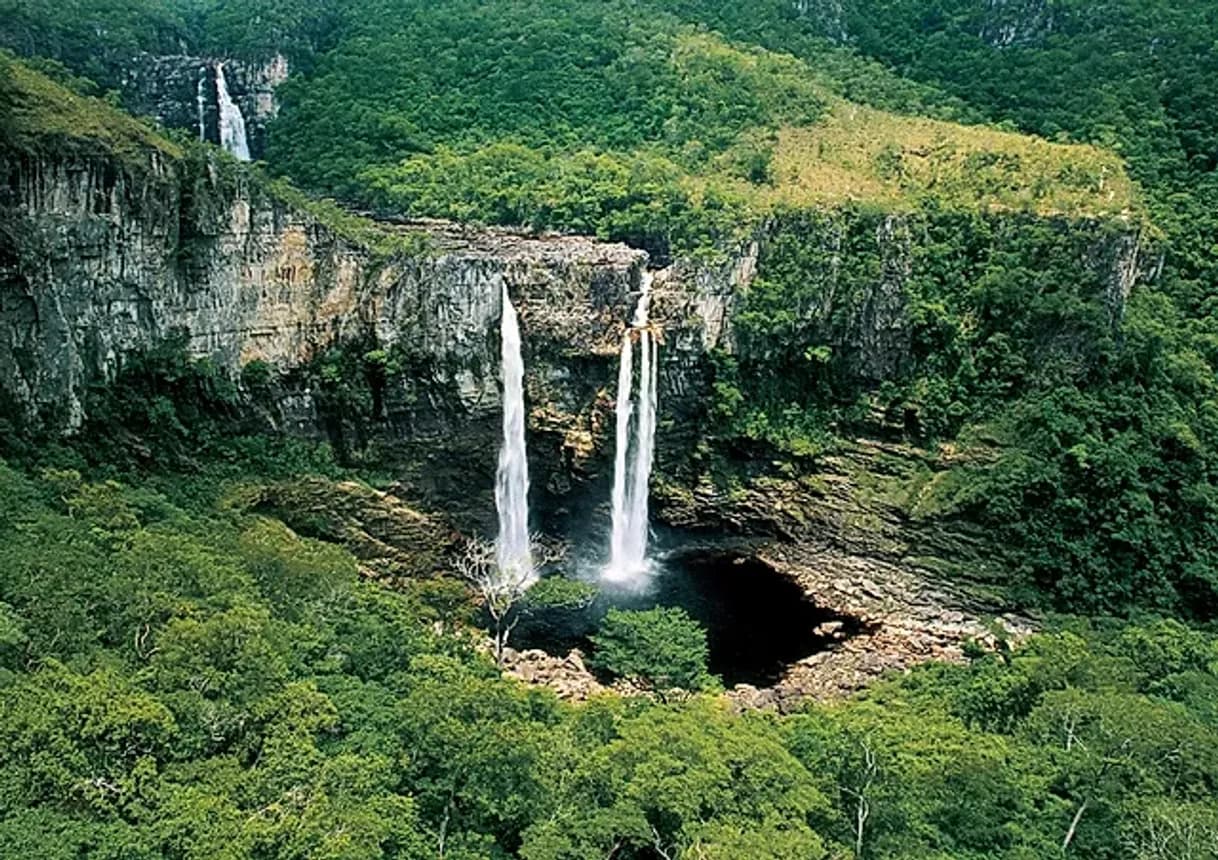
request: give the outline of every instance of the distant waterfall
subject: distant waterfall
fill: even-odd
[[[502,292],[501,355],[503,386],[503,440],[499,455],[495,491],[499,523],[499,534],[496,548],[498,565],[504,584],[526,585],[535,578],[529,535],[528,512],[528,496],[529,482],[526,452],[523,365],[518,317],[505,285]]]
[[[199,140],[205,142],[206,140],[206,87],[208,79],[207,68],[203,67],[200,72],[200,77],[197,84],[196,91],[197,120]]]
[[[642,277],[642,290],[631,326],[623,337],[620,360],[617,392],[614,481],[612,493],[612,528],[610,560],[602,576],[611,582],[628,583],[641,581],[649,572],[646,557],[649,528],[649,481],[653,461],[657,403],[658,344],[648,322],[652,275],[645,272]],[[637,339],[639,346],[638,397],[632,397],[634,384],[633,343]]]
[[[216,81],[219,116],[220,139],[223,147],[240,161],[251,161],[247,140],[245,121],[238,106],[231,99],[227,87],[223,63],[216,63]]]

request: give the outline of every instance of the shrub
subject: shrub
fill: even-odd
[[[594,646],[593,666],[649,689],[661,690],[680,688],[694,691],[708,689],[714,682],[707,668],[708,651],[705,630],[681,609],[661,607],[642,611],[610,609],[598,633],[591,638]]]

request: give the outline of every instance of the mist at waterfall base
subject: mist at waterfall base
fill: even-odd
[[[652,573],[645,588],[617,588],[601,579],[596,568],[586,564],[581,577],[600,583],[602,588],[592,606],[578,610],[549,609],[524,616],[512,636],[512,647],[519,649],[537,648],[558,656],[577,648],[591,654],[590,636],[596,632],[610,607],[637,610],[658,607],[680,607],[703,626],[707,634],[710,672],[719,676],[728,687],[741,683],[762,687],[776,683],[792,663],[830,647],[840,639],[817,629],[826,622],[840,621],[845,636],[857,632],[857,622],[814,603],[798,584],[759,559],[735,552],[702,550],[655,555],[651,562]]]

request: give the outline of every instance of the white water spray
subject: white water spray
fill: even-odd
[[[240,161],[251,161],[247,140],[245,121],[238,106],[231,99],[227,87],[223,63],[216,63],[216,82],[219,113],[219,124],[221,143],[224,148]]]
[[[505,284],[502,295],[501,340],[501,358],[503,382],[503,438],[496,476],[495,497],[499,521],[499,533],[496,548],[498,566],[503,585],[526,586],[536,578],[531,550],[528,526],[528,494],[529,484],[525,434],[525,414],[521,339],[517,313],[511,301]]]
[[[614,483],[612,493],[612,532],[609,564],[603,571],[603,579],[620,584],[642,584],[650,572],[646,554],[649,532],[649,482],[654,453],[657,402],[658,344],[648,321],[652,274],[644,272],[641,283],[642,291],[631,326],[623,336],[619,370],[617,400]],[[633,397],[633,343],[637,338],[640,354],[637,397]]]
[[[206,139],[206,86],[208,79],[207,68],[203,67],[200,73],[200,77],[197,84],[196,91],[197,120],[199,140],[205,143]]]

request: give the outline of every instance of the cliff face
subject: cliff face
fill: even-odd
[[[976,283],[989,269],[1015,265],[1027,268],[1029,298],[1035,289],[1029,277],[1045,265],[1049,251],[1070,260],[1059,287],[1076,295],[1079,303],[1093,306],[1115,333],[1135,285],[1155,280],[1163,263],[1162,251],[1138,221],[1004,213],[977,215],[873,212],[843,209],[796,213],[772,222],[754,245],[750,268],[765,280],[784,276],[785,328],[797,331],[800,344],[829,347],[834,375],[848,384],[871,389],[915,371],[917,360],[926,360],[926,347],[914,344],[919,304],[942,303],[960,314],[976,310],[959,285]],[[1099,333],[1067,320],[1056,326],[1045,323],[1040,351],[1032,360],[1044,360],[1064,350],[1085,354]],[[790,347],[766,333],[728,340],[745,360],[784,351]],[[734,290],[729,319],[753,310],[747,298]],[[793,265],[800,267],[798,280],[782,274]]]
[[[539,486],[569,490],[567,477],[603,454],[620,335],[632,312],[647,254],[623,246],[558,235],[531,237],[500,230],[470,230],[438,221],[386,226],[379,250],[348,238],[305,211],[285,203],[226,160],[197,165],[154,158],[144,170],[130,170],[104,158],[45,158],[0,154],[0,311],[0,373],[7,401],[25,424],[70,431],[83,424],[88,385],[113,379],[128,354],[151,346],[177,329],[188,331],[190,352],[209,358],[235,377],[253,361],[267,364],[274,380],[258,407],[278,430],[332,439],[354,456],[369,449],[403,463],[403,476],[425,492],[468,497],[472,474],[489,493],[499,430],[499,321],[505,284],[519,310],[526,345]],[[342,400],[319,384],[318,364],[363,367],[365,354],[387,355],[388,370],[375,380],[358,370],[348,382],[362,397]]]
[[[278,114],[279,106],[274,89],[288,79],[289,63],[281,54],[261,63],[186,55],[159,55],[143,54],[134,58],[126,68],[121,83],[122,98],[133,113],[154,118],[164,126],[193,132],[200,140],[220,144],[218,95],[216,81],[217,62],[223,62],[226,82],[230,95],[245,119],[251,156],[255,161],[265,155],[269,122]]]
[[[797,17],[810,19],[814,26],[827,38],[843,44],[848,37],[842,0],[793,0],[792,5]]]
[[[378,226],[376,242],[286,201],[227,159],[146,154],[142,168],[104,157],[0,154],[0,377],[6,401],[25,423],[70,432],[84,422],[88,386],[114,378],[128,356],[183,328],[192,353],[209,358],[235,378],[254,361],[268,370],[271,382],[248,399],[271,429],[333,441],[345,456],[388,464],[407,486],[444,505],[488,513],[499,433],[499,322],[504,284],[518,307],[525,342],[534,492],[538,510],[569,514],[607,480],[612,454],[614,389],[620,336],[633,311],[647,254],[619,245],[559,235],[532,236],[432,221]],[[805,341],[830,346],[846,371],[873,385],[895,376],[910,359],[910,285],[927,274],[919,224],[897,215],[862,220],[831,214],[767,225],[719,264],[679,261],[654,279],[653,317],[663,336],[657,468],[667,477],[692,476],[690,458],[713,428],[708,410],[712,350],[803,349],[807,344],[741,344],[735,332],[753,278],[765,276],[779,242],[794,242],[822,259],[812,300],[790,309],[804,318]],[[1088,246],[1087,261],[1114,321],[1130,291],[1156,263],[1135,233],[1108,232]],[[865,233],[866,276],[843,280],[841,235],[848,230]]]
[[[1053,8],[1048,0],[986,0],[979,32],[981,39],[993,47],[999,48],[1037,43],[1053,33],[1058,24]]]
[[[417,238],[417,252],[380,253],[345,238],[310,215],[279,200],[228,164],[211,164],[189,179],[182,164],[155,162],[146,172],[130,172],[102,159],[0,158],[0,174],[7,176],[3,202],[4,241],[0,248],[0,290],[4,336],[0,367],[27,414],[70,429],[81,424],[83,388],[92,380],[112,378],[126,353],[145,347],[179,327],[189,331],[191,350],[233,370],[257,359],[286,372],[347,341],[402,352],[427,365],[428,382],[452,396],[435,411],[495,412],[501,290],[504,283],[521,307],[521,318],[537,349],[570,356],[609,355],[630,309],[645,255],[622,246],[557,236],[530,238],[503,231],[468,231],[441,222],[400,225],[395,231]]]

